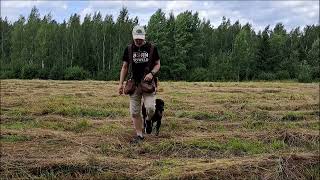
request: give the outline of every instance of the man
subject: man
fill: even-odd
[[[131,143],[137,143],[143,141],[143,126],[141,114],[141,101],[143,96],[144,104],[146,108],[147,117],[146,120],[147,128],[151,128],[151,119],[154,114],[155,110],[155,92],[151,93],[146,93],[141,91],[141,80],[151,81],[159,70],[160,68],[160,60],[157,49],[154,45],[153,48],[153,57],[150,58],[151,44],[145,41],[145,29],[141,26],[135,26],[132,31],[133,41],[132,45],[130,45],[125,49],[123,57],[123,63],[122,68],[120,74],[120,80],[118,89],[120,95],[123,94],[124,87],[123,84],[124,80],[128,73],[130,60],[129,57],[129,47],[132,47],[132,77],[134,80],[136,88],[133,94],[130,95],[130,114],[135,128],[136,134]],[[152,67],[150,68],[148,72],[145,72],[146,66],[147,68],[149,64],[149,60],[151,60]]]

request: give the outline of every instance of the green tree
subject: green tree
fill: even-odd
[[[175,18],[172,12],[169,14],[169,18],[166,20],[165,35],[166,40],[164,42],[163,48],[158,52],[160,53],[161,65],[160,78],[163,79],[172,79],[174,78],[174,74],[172,74],[171,69],[171,65],[176,62],[176,57],[175,40]]]
[[[49,16],[44,16],[44,17],[37,32],[35,40],[35,63],[41,67],[42,69],[46,67],[46,62],[48,62],[49,50],[49,41],[50,43],[49,34],[49,21],[51,21],[51,15],[47,15]]]
[[[107,15],[104,20],[103,27],[103,45],[102,64],[103,64],[102,67],[103,71],[109,72],[111,69],[111,68],[113,57],[114,54],[112,53],[114,50],[113,42],[115,42],[114,36],[111,35],[115,33],[115,28],[114,26],[115,24],[111,15]]]
[[[312,81],[312,75],[310,71],[311,71],[311,68],[309,64],[305,61],[303,61],[299,67],[300,71],[299,69],[298,80],[299,82],[308,83]]]
[[[249,75],[250,71],[250,66],[252,54],[251,46],[250,41],[250,36],[248,32],[244,29],[242,29],[235,39],[234,46],[232,53],[232,61],[234,73],[234,78],[238,81],[245,79],[248,80]]]
[[[65,70],[65,73],[64,78],[67,80],[82,80],[86,79],[90,77],[89,72],[82,68],[83,67],[76,66],[72,66],[74,67],[70,67]]]
[[[127,9],[123,7],[120,12],[116,22],[115,25],[115,35],[116,39],[113,44],[115,47],[113,51],[113,60],[111,64],[112,65],[110,70],[108,74],[109,78],[114,80],[119,78],[119,70],[122,64],[121,60],[123,55],[124,50],[127,46],[128,44],[132,42],[132,31],[133,27],[135,24],[134,20],[130,19],[129,17],[129,13]]]
[[[191,73],[190,79],[188,80],[193,81],[208,81],[209,79],[209,73],[207,69],[201,67],[199,68],[195,68]]]
[[[287,40],[286,30],[285,30],[283,25],[281,23],[277,23],[273,31],[271,32],[269,41],[270,43],[270,48],[269,71],[274,72],[280,71],[280,70],[285,68],[286,67],[282,65],[284,60],[288,58],[287,57],[288,53],[286,52],[287,50],[286,44]]]
[[[301,38],[302,34],[299,27],[296,28],[290,32],[288,40],[287,49],[288,47],[289,54],[286,60],[283,61],[282,67],[289,73],[289,77],[292,78],[297,78],[298,76],[299,68],[298,64],[299,65],[301,61],[299,58],[300,58],[301,47]]]
[[[319,51],[320,47],[319,48],[320,41],[320,37],[313,42],[311,49],[308,52],[307,57],[307,61],[310,66],[311,66],[310,71],[310,73],[312,77],[312,79],[316,79],[319,80],[320,78],[320,74],[319,59],[320,55]]]
[[[25,53],[26,52],[24,46],[25,46],[24,41],[24,36],[25,36],[24,32],[24,28],[25,18],[22,16],[20,16],[18,20],[13,25],[12,33],[11,38],[11,56],[10,54],[11,60],[11,68],[14,75],[14,77],[19,78],[21,73],[21,68],[26,64],[26,60],[22,53]]]
[[[77,66],[82,67],[90,72],[91,76],[95,72],[97,68],[95,63],[94,60],[94,54],[93,50],[94,44],[92,44],[92,37],[91,37],[93,33],[93,24],[91,20],[91,14],[86,14],[86,17],[85,15],[84,20],[81,26],[80,36],[79,47],[81,50],[79,53],[80,53],[80,58],[77,64]]]
[[[186,65],[186,69],[189,70],[193,68],[200,67],[201,67],[201,63],[203,59],[203,45],[201,44],[200,25],[200,21],[197,13],[192,14],[192,12],[190,11],[185,11],[177,16],[175,25],[175,38],[174,38],[176,45],[175,44],[176,56],[176,60],[178,63],[182,63]]]
[[[200,81],[204,80],[223,81],[262,79],[266,80],[295,78],[302,82],[309,82],[319,78],[319,37],[320,25],[308,25],[301,31],[299,27],[287,32],[282,23],[278,23],[271,31],[268,25],[262,32],[256,33],[248,23],[243,26],[236,20],[232,25],[230,20],[223,16],[221,24],[214,28],[208,20],[200,20],[197,12],[187,11],[180,13],[175,17],[171,12],[167,18],[162,10],[158,9],[151,17],[146,27],[148,39],[157,45],[161,61],[160,79],[177,80]],[[101,13],[87,14],[81,24],[79,14],[72,14],[68,20],[58,24],[49,13],[41,19],[37,8],[33,7],[27,18],[20,16],[18,20],[12,23],[0,16],[1,44],[0,62],[1,66],[1,78],[30,78],[73,79],[77,75],[81,76],[81,79],[88,78],[103,80],[117,80],[119,76],[119,70],[124,49],[132,40],[132,27],[140,23],[138,17],[130,18],[127,8],[122,8],[116,20],[110,15],[106,15],[102,21]]]
[[[185,64],[181,63],[174,63],[172,66],[172,67],[171,71],[174,77],[173,81],[174,80],[185,80],[186,78],[187,70]]]
[[[201,63],[201,67],[207,68],[209,64],[210,58],[211,55],[214,50],[213,29],[211,26],[210,21],[208,20],[203,19],[200,26],[201,36],[201,44],[204,45],[200,48],[204,48],[202,50],[203,54],[203,58]]]
[[[24,45],[25,50],[24,54],[24,58],[27,60],[28,64],[33,64],[33,63],[35,60],[36,42],[36,36],[40,26],[40,20],[41,22],[39,11],[36,7],[33,7],[30,14],[29,14],[27,22],[25,26],[24,33],[25,34],[24,39],[25,44]]]
[[[4,18],[6,19],[2,19],[0,16],[0,29],[1,33],[0,40],[1,45],[0,60],[3,69],[3,65],[7,65],[10,63],[10,59],[11,49],[10,50],[11,44],[11,40],[10,42],[12,28],[11,24],[8,21],[7,17]]]
[[[73,14],[69,19],[68,23],[67,42],[68,49],[67,56],[68,54],[67,59],[69,60],[68,65],[72,67],[73,65],[80,64],[79,62],[80,58],[80,52],[81,52],[79,47],[80,35],[80,16],[76,14]]]
[[[165,13],[160,9],[158,9],[150,18],[150,20],[149,20],[146,32],[147,34],[147,39],[148,41],[152,41],[157,47],[158,45],[160,52],[164,45],[164,42],[167,40],[165,34],[167,33],[165,32],[166,22]]]
[[[101,70],[102,70],[102,52],[103,44],[102,46],[103,41],[103,37],[102,32],[103,28],[102,23],[102,17],[100,12],[97,13],[95,12],[92,19],[92,27],[91,32],[92,30],[91,36],[92,54],[91,64],[92,64],[89,69],[94,77],[96,77],[98,72]]]
[[[258,45],[257,60],[257,64],[256,62],[257,68],[257,72],[258,74],[264,72],[270,72],[272,69],[272,62],[270,62],[270,54],[271,54],[270,50],[269,35],[270,31],[269,30],[269,26],[267,26],[264,30],[263,32],[258,35]]]

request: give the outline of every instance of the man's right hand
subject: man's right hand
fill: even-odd
[[[122,95],[123,93],[124,88],[122,84],[119,84],[118,89],[119,95]]]

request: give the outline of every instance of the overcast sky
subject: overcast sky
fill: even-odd
[[[221,22],[223,15],[230,19],[232,24],[238,19],[242,25],[248,22],[253,26],[255,30],[260,30],[270,24],[272,28],[276,23],[281,22],[284,24],[286,29],[290,30],[298,26],[303,27],[306,25],[319,24],[319,1],[266,1],[236,1],[234,0],[222,1],[166,1],[83,1],[5,1],[1,0],[1,17],[7,17],[12,22],[17,20],[20,14],[27,17],[32,7],[36,6],[39,10],[42,17],[50,12],[53,17],[56,21],[61,22],[65,19],[67,21],[72,13],[77,13],[81,15],[82,20],[87,13],[93,13],[96,11],[100,11],[104,17],[107,14],[112,14],[115,21],[122,7],[127,7],[129,12],[129,16],[133,18],[138,15],[140,25],[146,25],[152,14],[160,7],[167,15],[172,12],[176,15],[186,10],[197,11],[201,19],[209,19],[213,27],[217,27]]]

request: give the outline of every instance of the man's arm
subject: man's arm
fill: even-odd
[[[160,59],[156,61],[155,60],[155,65],[151,72],[145,76],[144,80],[147,81],[153,80],[152,79],[157,72],[159,71],[160,67]]]
[[[156,61],[155,64],[154,68],[153,68],[151,72],[154,76],[160,69],[160,59]]]
[[[123,94],[123,84],[124,80],[128,73],[128,62],[124,61],[121,69],[120,76],[120,80],[118,90],[119,88],[119,93],[120,95]]]

